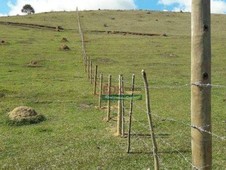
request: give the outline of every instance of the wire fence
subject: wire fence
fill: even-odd
[[[136,100],[133,94],[138,94],[144,99],[146,96],[145,90],[163,90],[171,95],[172,98],[178,95],[182,96],[184,92],[189,95],[191,86],[197,86],[203,88],[210,88],[220,90],[226,88],[226,85],[216,84],[202,84],[199,82],[172,85],[168,84],[158,85],[151,84],[146,88],[140,81],[134,84],[134,90],[132,87],[132,83],[127,77],[123,77],[121,80],[110,75],[98,74],[99,70],[98,63],[92,62],[92,58],[87,56],[83,30],[82,29],[78,10],[77,9],[78,26],[81,39],[81,43],[84,67],[89,82],[93,87],[93,94],[97,97],[99,97],[99,108],[106,112],[106,121],[114,123],[116,131],[120,131],[119,136],[130,138],[128,141],[128,153],[139,153],[143,154],[147,153],[158,159],[159,165],[157,169],[201,169],[205,169],[205,167],[198,168],[193,165],[191,149],[191,130],[196,129],[201,133],[211,135],[212,139],[212,169],[226,169],[226,158],[224,155],[226,152],[226,120],[220,121],[213,116],[212,123],[212,131],[205,130],[205,127],[197,127],[196,125],[192,125],[190,119],[190,105],[188,104],[186,112],[176,108],[180,106],[174,105],[170,107],[170,100],[164,99],[158,102],[165,102],[168,113],[159,113],[157,107],[151,108],[150,114],[152,118],[154,130],[154,134],[152,134],[153,131],[150,127],[147,116],[148,115],[147,110],[148,105],[144,102],[145,100]],[[152,136],[156,140],[158,149],[159,150],[154,152]],[[190,98],[181,98],[182,102],[190,103]],[[103,96],[112,97],[113,94],[113,99],[101,100]],[[132,111],[131,108],[131,100],[133,100]],[[124,97],[128,94],[127,98]]]

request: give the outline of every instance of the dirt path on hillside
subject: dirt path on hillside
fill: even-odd
[[[127,35],[131,35],[146,36],[168,36],[166,34],[162,34],[152,33],[142,33],[134,32],[120,31],[104,31],[96,30],[92,30],[89,32],[100,33],[115,34]]]
[[[0,24],[3,25],[10,25],[23,27],[36,28],[40,29],[44,28],[49,29],[56,31],[60,31],[65,30],[60,26],[55,26],[57,27],[51,26],[36,24],[25,23],[11,22],[0,21]]]

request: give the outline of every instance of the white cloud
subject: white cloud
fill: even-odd
[[[174,11],[178,11],[180,10],[187,11],[191,11],[191,0],[159,0],[158,3],[161,4],[165,5],[166,6],[172,5],[176,6],[174,7]],[[226,13],[226,0],[211,0],[211,12],[214,13]]]
[[[211,2],[212,4],[212,5],[211,9],[212,13],[226,13],[226,2],[222,0],[215,0]]]
[[[25,4],[29,4],[34,8],[36,13],[52,11],[65,11],[63,10],[70,11],[75,11],[77,6],[80,10],[86,10],[105,9],[135,9],[136,7],[134,0],[17,0],[15,4],[10,1],[8,3],[9,8],[10,6],[10,10],[9,15],[12,15],[21,14],[21,10],[22,8]]]
[[[0,17],[4,16],[8,16],[5,14],[0,13]]]

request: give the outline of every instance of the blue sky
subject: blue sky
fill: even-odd
[[[105,9],[137,9],[158,10],[179,11],[181,10],[186,11],[190,11],[191,7],[191,0],[0,0],[0,15],[12,15],[21,14],[21,9],[23,5],[27,4],[31,4],[35,10],[37,12],[60,11],[62,10],[73,11],[75,10],[77,5],[81,9],[96,9],[100,8]],[[226,13],[226,0],[211,0],[212,8],[212,13]]]
[[[161,4],[159,0],[135,0],[135,3],[137,7],[137,9],[153,10],[164,11],[162,10],[167,10],[172,11],[174,8],[175,7],[178,5],[174,3],[167,5]]]
[[[142,9],[159,10],[164,10],[166,8],[163,4],[159,4],[158,1],[159,0],[134,0],[134,2],[136,6],[137,9]],[[17,2],[17,0],[0,0],[1,1],[0,4],[0,14],[5,14],[7,15],[11,13],[9,12],[13,10],[9,7],[8,3],[11,3],[15,5]],[[167,10],[168,9],[170,10],[174,8],[172,8],[169,6],[167,6]],[[40,2],[44,0],[39,0]],[[107,0],[106,1],[107,4],[108,3],[110,2],[107,2]],[[29,0],[27,1],[29,4]],[[87,0],[83,0],[81,1],[85,1]],[[32,0],[30,0],[31,3]],[[120,0],[119,0],[118,2],[121,3],[119,2]],[[125,0],[121,0],[122,1],[123,1]],[[94,1],[96,0],[92,0]]]
[[[161,10],[162,9],[162,5],[158,4],[158,1],[157,0],[153,0],[150,4],[150,0],[136,0],[135,3],[136,4],[138,9],[148,9],[157,10]]]
[[[9,9],[9,7],[7,5],[7,0],[1,0],[0,5],[0,13],[7,13]]]

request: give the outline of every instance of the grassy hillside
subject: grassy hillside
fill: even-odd
[[[114,136],[116,124],[115,118],[108,123],[104,121],[106,111],[96,109],[98,98],[92,95],[93,88],[87,80],[82,61],[81,39],[78,32],[77,17],[76,12],[58,12],[12,17],[1,17],[0,21],[45,25],[54,27],[61,26],[65,30],[58,32],[53,29],[32,27],[21,25],[8,25],[0,24],[0,40],[6,41],[0,45],[0,78],[0,169],[144,169],[153,168],[153,158],[151,151],[150,137],[137,134],[145,134],[149,133],[144,100],[135,102],[133,127],[132,148],[132,154],[126,154],[127,139]],[[117,85],[118,75],[123,73],[126,87],[130,87],[132,73],[136,74],[136,86],[142,89],[141,93],[144,94],[141,72],[142,68],[146,70],[151,88],[151,97],[155,128],[161,161],[160,165],[161,169],[190,169],[191,165],[190,132],[190,75],[190,13],[151,12],[145,11],[84,11],[79,13],[85,37],[87,55],[91,57],[94,64],[99,66],[99,73],[104,73],[104,80],[106,84],[108,73],[113,75],[113,85]],[[224,26],[226,22],[226,15],[212,15],[212,49],[213,53],[212,64],[212,78],[213,84],[220,84],[222,88],[213,88],[212,105],[213,132],[221,136],[226,136],[225,93],[226,81],[223,77],[226,73],[225,67],[226,59],[224,55],[226,51],[225,45],[226,33]],[[47,120],[39,124],[15,127],[6,124],[6,113],[21,105],[31,106],[46,116]],[[214,169],[225,168],[226,162],[225,158],[226,146],[225,142],[213,135],[213,163]],[[124,34],[110,34],[96,31],[118,31],[144,33],[166,34],[168,36],[143,36]],[[67,44],[71,50],[66,52],[58,48],[63,44]],[[60,42],[64,36],[69,42]],[[116,116],[117,110],[113,110],[113,116]],[[126,101],[126,109],[130,105]]]

